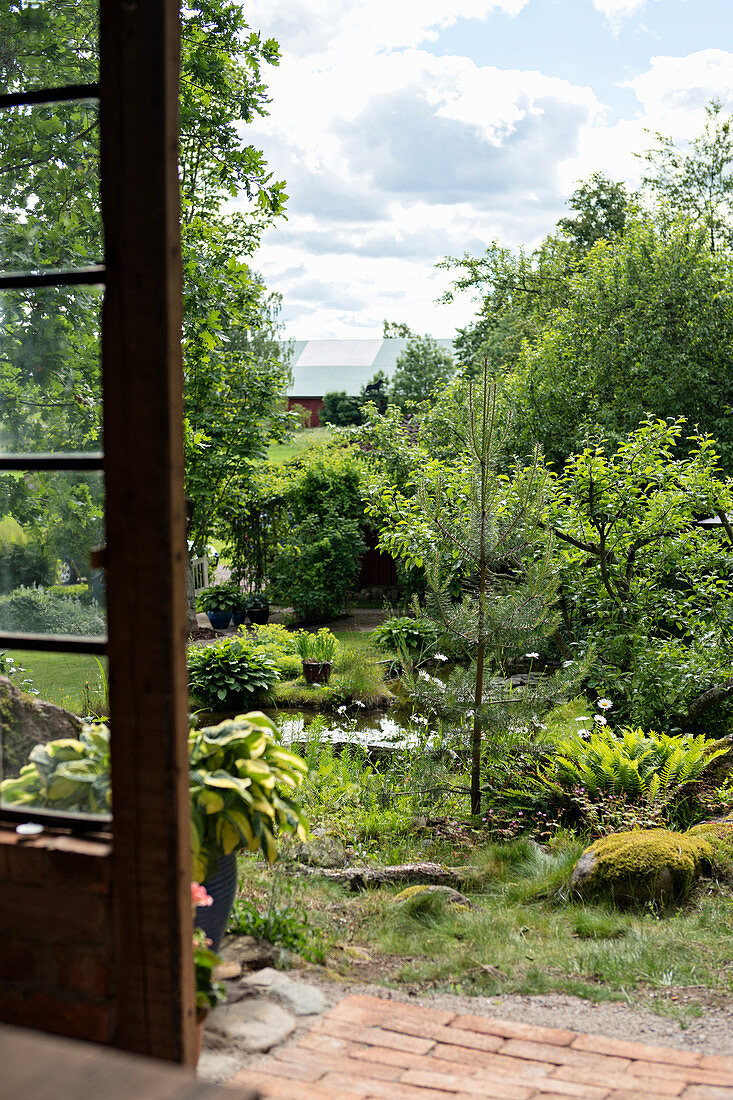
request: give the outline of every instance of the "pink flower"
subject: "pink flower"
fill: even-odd
[[[209,895],[204,887],[197,883],[191,882],[191,896],[192,904],[197,907],[201,906],[206,907],[213,905],[213,898]]]

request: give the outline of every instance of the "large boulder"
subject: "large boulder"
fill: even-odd
[[[574,891],[584,897],[606,897],[618,904],[644,904],[650,902],[665,904],[680,900],[686,895],[696,879],[714,857],[714,847],[705,835],[683,834],[664,829],[652,829],[612,834],[595,841],[583,854],[574,868],[571,884]]]
[[[63,708],[23,693],[8,677],[0,676],[0,743],[2,748],[3,778],[15,777],[28,761],[29,753],[36,744],[64,738],[77,738],[82,726],[80,719]]]

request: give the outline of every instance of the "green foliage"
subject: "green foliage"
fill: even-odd
[[[250,935],[278,944],[312,962],[325,963],[325,953],[323,937],[318,930],[312,927],[303,911],[295,905],[278,904],[275,884],[277,879],[273,878],[273,886],[263,912],[253,901],[241,898],[236,901],[230,919],[229,932],[235,935]]]
[[[386,620],[372,631],[371,638],[380,649],[397,654],[406,653],[410,658],[419,662],[430,650],[435,648],[438,636],[436,625],[432,620],[424,617],[394,616]]]
[[[726,682],[729,676],[729,639],[733,594],[730,587],[733,545],[725,518],[730,507],[730,488],[721,478],[715,444],[709,436],[695,432],[684,438],[685,421],[668,422],[647,419],[611,456],[602,447],[589,447],[569,460],[561,476],[553,478],[548,521],[556,535],[560,564],[564,635],[593,651],[590,685],[611,696],[622,719],[644,725],[674,724],[680,726],[708,721],[706,711],[695,701],[708,689]],[[700,516],[724,517],[714,530],[705,530],[696,522]],[[716,700],[715,693],[705,697],[708,709]]]
[[[264,645],[275,646],[284,654],[297,654],[297,634],[280,624],[273,623],[259,625],[255,624],[249,627],[240,627],[240,633],[251,640],[254,645],[259,646]]]
[[[572,218],[563,218],[558,223],[558,228],[563,235],[572,241],[581,254],[586,253],[600,240],[611,242],[624,231],[633,202],[623,183],[612,181],[597,171],[587,181],[580,184],[573,193],[568,204],[576,216]]]
[[[203,882],[216,867],[220,856],[244,847],[251,851],[261,850],[268,862],[277,860],[276,831],[291,833],[302,839],[306,836],[305,820],[293,797],[307,772],[306,764],[295,754],[283,748],[274,740],[275,726],[264,714],[255,712],[200,730],[192,730],[189,736],[192,826],[193,876]]]
[[[707,119],[702,133],[690,141],[685,152],[679,149],[672,139],[659,133],[655,134],[655,146],[641,155],[649,166],[643,181],[661,205],[660,215],[681,213],[706,231],[711,252],[729,248],[733,242],[733,135],[731,131],[731,119],[722,115],[722,102],[713,98],[706,108]]]
[[[321,423],[340,427],[360,424],[362,420],[361,408],[358,398],[348,394],[344,391],[333,391],[323,395],[323,404],[319,417]]]
[[[77,739],[61,739],[34,747],[29,754],[29,763],[22,767],[18,777],[5,780],[0,783],[0,800],[6,805],[51,808],[55,810],[92,814],[109,814],[111,805],[109,729],[105,726],[97,723],[84,725]]]
[[[190,647],[187,656],[190,690],[203,706],[220,710],[231,710],[249,705],[267,698],[279,676],[274,660],[266,653],[247,643],[243,638],[235,637],[217,645]]]
[[[715,747],[701,737],[669,735],[633,728],[622,729],[617,736],[607,727],[600,727],[587,734],[574,735],[556,740],[550,761],[538,769],[536,779],[530,779],[529,787],[542,792],[566,821],[599,835],[618,829],[659,826],[684,827],[706,812],[695,796],[695,785],[711,762],[728,750]]]
[[[726,748],[712,749],[703,737],[671,735],[629,727],[622,729],[617,736],[609,727],[602,726],[593,730],[586,739],[580,736],[557,740],[551,763],[539,773],[539,781],[546,789],[557,793],[570,791],[578,785],[592,795],[598,792],[622,793],[633,799],[653,801],[665,792],[697,780],[712,761],[726,752]]]
[[[195,928],[193,936],[193,951],[197,1017],[203,1019],[210,1010],[226,999],[226,992],[223,983],[213,979],[214,970],[221,964],[221,957],[212,951],[207,945],[207,938],[203,930]]]
[[[384,667],[369,650],[346,646],[342,646],[336,657],[336,673],[330,682],[335,700],[344,704],[356,703],[368,707],[383,705],[389,698],[386,692],[384,680]]]
[[[404,351],[398,356],[390,388],[390,399],[401,409],[417,404],[434,396],[437,390],[448,382],[455,373],[456,368],[452,355],[446,351],[430,336],[415,336],[411,335]]]
[[[103,635],[107,632],[105,619],[96,603],[89,606],[83,604],[77,599],[67,599],[40,588],[20,588],[0,598],[0,629],[4,631],[79,635]]]
[[[197,598],[197,605],[199,610],[205,612],[246,612],[248,598],[238,585],[231,582],[224,582],[207,588],[201,591]]]
[[[61,598],[79,600],[82,602],[90,602],[93,597],[88,584],[83,583],[69,585],[55,584],[49,586],[46,590],[50,595]]]
[[[321,518],[315,514],[301,521],[272,567],[270,580],[273,597],[279,603],[293,606],[298,621],[307,622],[336,618],[344,612],[348,592],[352,589],[358,575],[359,565],[365,546],[358,523],[351,519],[339,519],[334,514]]]

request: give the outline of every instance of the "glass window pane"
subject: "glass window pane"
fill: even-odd
[[[109,747],[105,729],[98,723],[108,714],[106,661],[91,656],[15,650],[0,653],[0,807],[32,811],[37,808],[56,813],[109,814]]]
[[[102,449],[101,430],[102,411],[100,365],[100,332],[103,289],[95,286],[72,286],[0,291],[0,453],[97,451]]]
[[[94,0],[8,0],[0,6],[0,94],[94,82],[98,80],[98,3]]]
[[[104,540],[104,502],[102,473],[92,473],[27,471],[0,473],[0,632],[84,636],[106,635],[104,575],[90,566],[90,551]]]
[[[45,268],[71,269],[99,262],[104,257],[99,197],[99,111],[96,102],[81,101],[0,111],[0,269],[6,272],[33,271]]]

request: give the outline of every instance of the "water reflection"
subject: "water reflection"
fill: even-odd
[[[301,746],[311,738],[340,745],[351,745],[366,748],[400,749],[404,748],[433,750],[444,748],[443,737],[406,719],[401,721],[392,715],[370,713],[360,716],[329,714],[280,711],[273,715],[279,727],[284,745]],[[310,733],[309,728],[317,718],[317,732]]]

